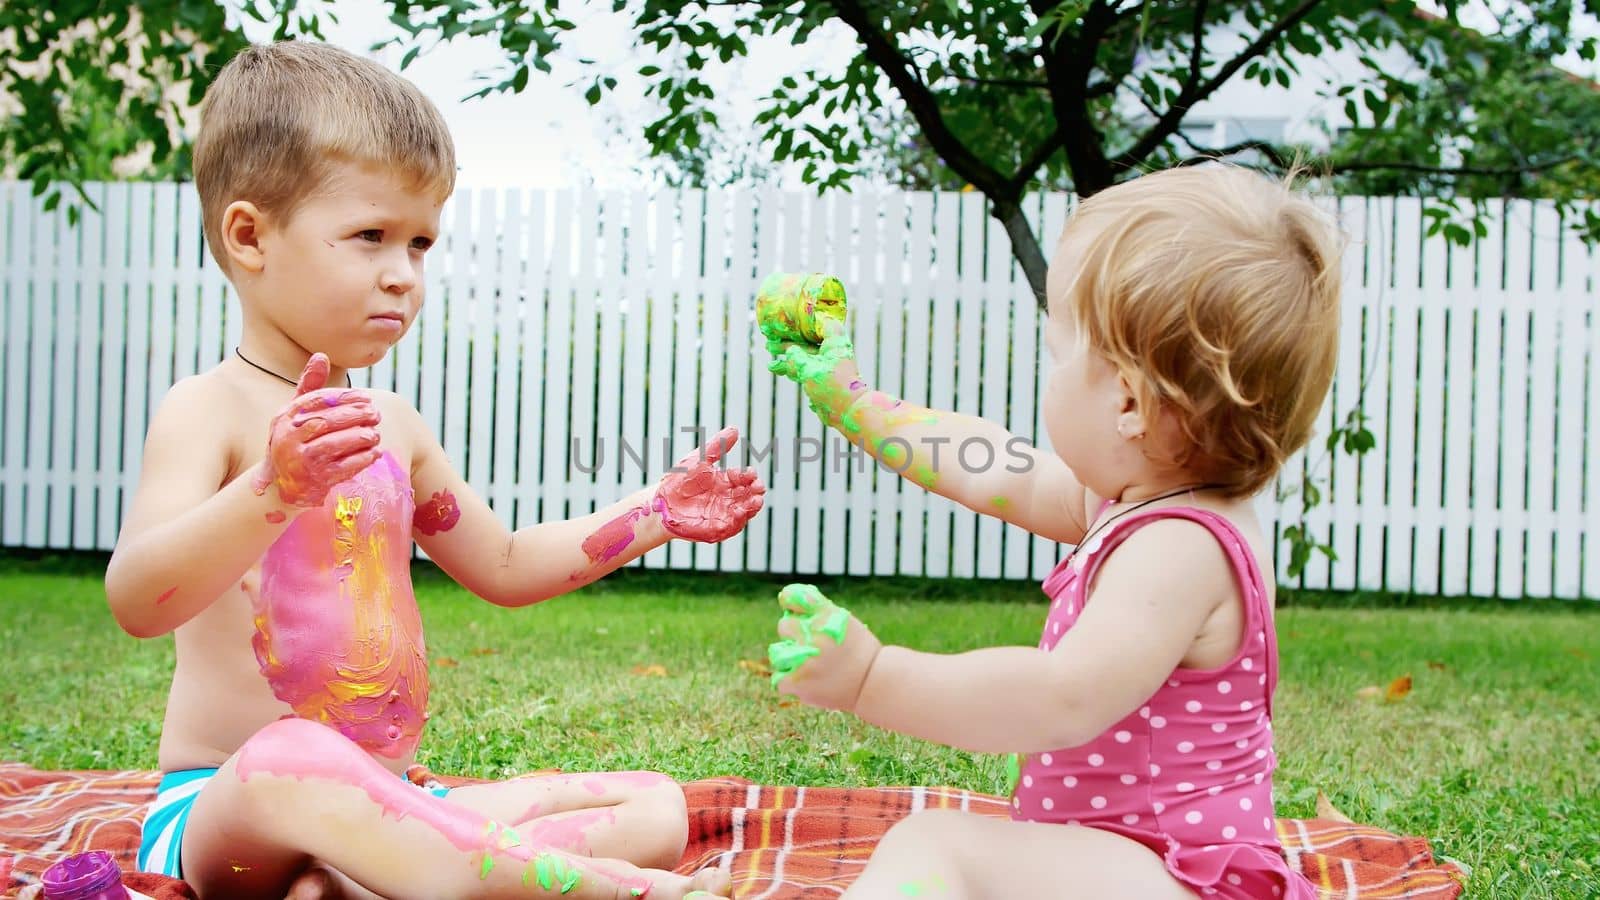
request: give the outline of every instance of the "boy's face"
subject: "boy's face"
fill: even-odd
[[[262,266],[250,279],[249,302],[273,325],[307,352],[325,352],[336,367],[367,367],[379,361],[407,332],[422,305],[424,290],[424,255],[438,235],[442,201],[412,189],[407,179],[378,167],[349,164],[338,167],[325,185],[301,203],[289,218],[267,217],[259,237]]]

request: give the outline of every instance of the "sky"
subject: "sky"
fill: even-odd
[[[492,38],[466,38],[427,48],[403,72],[440,108],[456,140],[460,187],[559,187],[587,184],[603,187],[625,187],[648,183],[638,169],[646,163],[643,125],[653,117],[635,72],[652,59],[650,51],[634,48],[629,16],[610,13],[610,3],[579,3],[563,13],[581,26],[567,38],[550,75],[535,71],[521,94],[494,94],[473,100],[463,99],[484,85],[475,75],[499,64],[505,57]],[[798,48],[781,39],[753,42],[751,59],[712,82],[731,112],[723,121],[751,121],[759,99],[787,74],[817,65],[840,65],[850,56],[848,41],[821,38]],[[399,32],[387,20],[388,5],[380,0],[338,0],[320,5],[337,16],[340,22],[323,24],[327,41],[374,59],[397,72],[404,52],[392,46],[374,54],[369,48]],[[597,70],[616,75],[620,88],[594,108],[582,97]],[[242,23],[251,40],[270,40],[271,27],[247,18]],[[594,60],[600,69],[585,69],[567,60],[582,57]],[[625,120],[632,137],[619,136],[617,124]]]
[[[456,140],[459,165],[458,185],[465,187],[563,187],[585,184],[606,188],[649,184],[646,150],[641,134],[645,123],[654,117],[635,72],[652,59],[651,51],[634,47],[628,16],[610,12],[611,3],[567,3],[563,13],[580,25],[554,60],[552,75],[535,72],[521,94],[495,94],[473,100],[463,99],[483,86],[478,74],[499,64],[504,57],[492,38],[465,38],[426,49],[404,72],[441,110]],[[820,31],[806,45],[794,46],[782,38],[753,41],[748,60],[708,75],[727,109],[721,114],[727,130],[745,140],[755,140],[753,119],[759,99],[787,74],[813,67],[838,68],[853,55],[853,36],[842,25]],[[387,17],[383,0],[324,0],[320,7],[334,13],[339,21],[323,27],[327,40],[398,70],[402,52],[392,46],[374,54],[370,47],[398,33]],[[620,88],[592,108],[582,95],[596,72],[617,76]],[[1478,28],[1493,28],[1490,2],[1475,0],[1464,5],[1463,20]],[[270,39],[270,27],[246,18],[242,23],[252,40]],[[1572,59],[1563,62],[1574,71],[1600,79],[1600,65]],[[597,68],[585,68],[569,61],[582,56],[594,60]],[[1582,33],[1595,33],[1595,24],[1587,21]]]

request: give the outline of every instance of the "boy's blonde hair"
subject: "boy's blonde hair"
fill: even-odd
[[[445,200],[453,190],[456,168],[453,143],[441,113],[412,83],[377,64],[330,45],[294,40],[248,47],[226,64],[210,87],[201,107],[201,128],[194,147],[194,177],[201,202],[205,236],[218,263],[228,270],[220,236],[221,215],[230,203],[243,199],[287,220],[307,197],[322,188],[338,164],[370,164],[390,169],[408,178],[415,189]]]
[[[1254,494],[1270,483],[1288,456],[1308,442],[1335,370],[1339,326],[1342,236],[1329,216],[1291,189],[1292,177],[1281,184],[1239,167],[1211,165],[1152,173],[1092,195],[1077,208],[1062,237],[1086,235],[1074,244],[1077,273],[1065,301],[1088,347],[1108,359],[1126,378],[1144,410],[1164,409],[1173,415],[1187,444],[1176,461],[1235,497]]]

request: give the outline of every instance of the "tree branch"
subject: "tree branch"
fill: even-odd
[[[1189,75],[1186,81],[1185,90],[1191,89],[1192,86],[1198,84],[1202,74],[1202,51],[1205,16],[1209,0],[1199,0],[1195,6],[1190,59]]]
[[[1275,166],[1282,169],[1288,168],[1290,163],[1279,148],[1267,141],[1255,140],[1247,140],[1216,148],[1211,148],[1198,146],[1180,131],[1178,135],[1197,154],[1176,163],[1176,167],[1187,167],[1252,151],[1260,152]]]
[[[1048,89],[1049,83],[1042,81],[1019,79],[1007,79],[985,78],[968,75],[957,75],[956,78],[961,81],[973,84],[1006,87],[1033,89]]]
[[[1059,128],[1054,131],[1031,153],[1024,158],[1015,175],[1009,180],[1008,185],[1019,194],[1038,169],[1058,150],[1063,146],[1065,136]]]
[[[950,168],[993,200],[1005,195],[1008,185],[1004,177],[965,146],[953,133],[943,118],[936,98],[925,83],[911,72],[911,64],[888,37],[874,25],[871,16],[858,0],[830,0],[839,19],[855,31],[869,60],[882,71],[899,93],[931,146]]]
[[[1110,162],[1114,169],[1133,169],[1175,132],[1191,106],[1209,96],[1254,58],[1260,55],[1285,33],[1307,17],[1323,0],[1303,0],[1300,4],[1281,20],[1265,30],[1240,53],[1221,67],[1213,76],[1202,84],[1195,82],[1187,83],[1169,109],[1126,151]],[[1191,75],[1195,71],[1193,54],[1191,60]]]

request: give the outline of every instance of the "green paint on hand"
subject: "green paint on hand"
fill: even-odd
[[[772,683],[775,688],[786,677],[794,672],[810,658],[820,654],[820,650],[813,646],[804,646],[789,639],[770,644],[768,650],[769,662],[773,670]]]
[[[536,858],[534,862],[536,879],[540,887],[548,891],[553,889],[554,883],[551,864],[552,857],[547,854]]]
[[[842,324],[846,318],[847,303],[845,291],[839,279],[823,274],[775,273],[765,278],[758,289],[755,304],[757,321],[762,331],[769,339],[783,342],[794,341],[816,344],[821,342],[829,331],[828,320]]]
[[[480,874],[480,880],[486,880],[494,867],[494,863],[490,852],[486,849],[484,852]]]
[[[1009,498],[1002,496],[996,496],[991,499],[992,504],[998,509],[1003,510],[1010,506],[1011,502]]]
[[[773,670],[772,683],[776,688],[782,680],[795,672],[810,659],[820,654],[816,636],[819,631],[838,644],[843,644],[847,636],[850,617],[849,611],[836,605],[821,593],[815,586],[807,584],[791,584],[780,590],[779,601],[784,610],[783,620],[795,623],[800,632],[800,638],[781,640],[769,645],[768,656]]]

